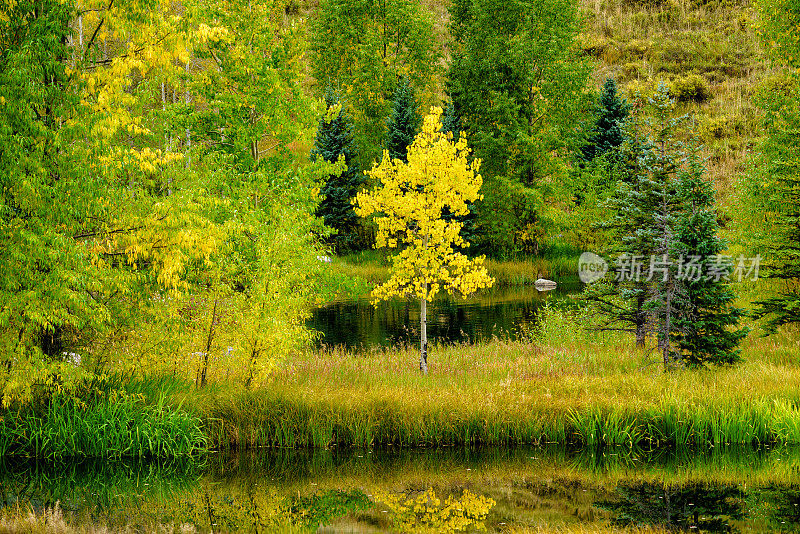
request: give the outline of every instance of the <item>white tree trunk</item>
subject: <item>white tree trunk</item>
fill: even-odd
[[[427,300],[423,297],[420,301],[421,310],[420,315],[421,336],[420,341],[420,369],[426,376],[428,371],[427,364]],[[427,293],[427,283],[424,287]]]

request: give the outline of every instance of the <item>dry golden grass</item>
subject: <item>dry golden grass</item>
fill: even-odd
[[[580,318],[553,311],[541,327],[520,341],[497,339],[476,345],[430,346],[428,377],[418,371],[418,347],[404,346],[355,353],[338,349],[300,353],[277,371],[268,389],[196,399],[198,411],[209,421],[225,421],[221,426],[210,425],[215,440],[221,444],[325,447],[334,443],[368,446],[390,443],[412,445],[475,443],[526,443],[543,441],[626,444],[682,443],[704,446],[727,443],[800,442],[800,342],[796,331],[787,331],[769,338],[750,337],[744,344],[745,362],[734,367],[699,370],[676,369],[665,373],[657,357],[632,347],[632,340],[623,335],[586,332],[579,327]]]

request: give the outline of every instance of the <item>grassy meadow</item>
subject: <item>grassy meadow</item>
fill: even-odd
[[[216,388],[188,394],[181,402],[202,420],[214,447],[328,447],[339,445],[369,448],[390,445],[417,447],[474,444],[570,443],[586,445],[692,446],[705,447],[727,444],[800,443],[800,395],[787,385],[800,381],[800,346],[796,332],[785,331],[770,338],[750,336],[743,347],[744,362],[737,366],[696,371],[681,369],[665,372],[657,356],[635,349],[629,336],[591,332],[580,328],[581,317],[571,312],[547,311],[542,325],[517,342],[500,339],[474,345],[439,345],[429,348],[430,375],[424,377],[417,368],[418,347],[406,346],[356,353],[339,350],[308,351],[297,355],[276,371],[268,387],[255,391]]]
[[[551,310],[540,327],[518,340],[496,339],[476,345],[444,345],[430,347],[430,376],[424,377],[417,370],[417,346],[401,346],[358,353],[307,348],[282,358],[266,387],[250,390],[223,382],[202,388],[168,377],[115,377],[120,383],[108,389],[127,395],[119,401],[91,400],[86,405],[65,403],[8,413],[0,425],[0,450],[5,454],[53,457],[96,454],[105,446],[106,456],[185,456],[209,447],[304,447],[404,445],[415,446],[560,442],[586,444],[690,445],[702,447],[724,443],[800,442],[800,396],[791,385],[800,379],[800,334],[791,328],[767,339],[752,335],[743,344],[744,363],[731,368],[663,372],[656,355],[634,349],[629,336],[592,333],[580,328],[585,318]],[[709,174],[717,187],[725,233],[735,236],[738,231],[726,214],[735,208],[735,178],[745,170],[750,152],[759,135],[761,117],[753,95],[777,72],[759,41],[757,13],[747,1],[683,1],[583,0],[582,51],[596,60],[594,76],[598,88],[608,76],[614,77],[629,98],[651,92],[660,79],[672,85],[682,111],[693,113],[709,159]],[[531,285],[538,277],[555,278],[576,272],[576,250],[553,249],[540,258],[486,261],[497,286]],[[348,291],[361,294],[388,278],[390,266],[384,254],[369,251],[332,258],[331,270],[352,282]],[[449,42],[447,1],[424,0],[434,15],[438,41]],[[297,16],[311,15],[317,3],[299,2]],[[111,418],[128,421],[119,427],[91,423]],[[189,436],[179,444],[170,440],[177,435]]]

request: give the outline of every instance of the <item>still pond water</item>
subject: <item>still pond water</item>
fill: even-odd
[[[559,278],[558,286],[554,291],[540,292],[532,286],[503,287],[487,290],[467,300],[451,298],[443,296],[428,305],[428,323],[427,328],[429,342],[455,343],[480,341],[493,337],[514,337],[534,324],[538,308],[549,300],[563,300],[566,296],[582,289],[582,284],[577,277]],[[419,300],[396,299],[373,306],[366,296],[356,300],[335,302],[316,309],[306,325],[321,333],[320,344],[358,349],[399,344],[418,343],[420,323]]]
[[[169,526],[184,532],[444,532],[487,530],[491,532],[541,528],[546,532],[557,528],[581,526],[591,529],[616,526],[651,525],[673,531],[700,532],[800,532],[800,449],[731,449],[706,452],[668,451],[647,454],[622,450],[572,451],[561,448],[482,449],[337,451],[264,451],[235,455],[213,455],[198,463],[71,464],[67,465],[17,464],[0,466],[0,506],[12,506],[17,503],[39,510],[59,505],[66,520],[85,525],[128,526],[146,532]]]

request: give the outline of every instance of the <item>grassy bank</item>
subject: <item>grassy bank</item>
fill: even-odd
[[[562,313],[552,313],[545,326],[526,340],[512,342],[498,339],[479,345],[436,346],[430,350],[430,376],[422,377],[417,369],[418,352],[415,347],[397,347],[392,350],[353,354],[342,351],[310,352],[297,356],[278,371],[269,387],[257,391],[193,396],[188,401],[205,422],[211,441],[218,447],[329,447],[337,444],[369,447],[385,445],[426,446],[560,442],[590,445],[612,444],[649,446],[682,445],[705,447],[731,443],[800,443],[800,348],[794,331],[770,338],[750,337],[744,349],[745,363],[735,367],[699,371],[677,370],[665,374],[656,358],[632,349],[630,339],[617,335],[586,333]]]
[[[197,455],[207,448],[313,447],[353,446],[363,448],[390,446],[413,447],[560,443],[597,447],[613,445],[649,448],[669,446],[716,447],[727,444],[800,444],[800,335],[795,329],[767,338],[752,335],[744,342],[744,362],[734,367],[692,371],[680,368],[665,373],[657,357],[633,348],[631,338],[619,334],[589,332],[579,327],[580,317],[548,309],[546,320],[519,340],[494,339],[478,345],[430,346],[430,375],[422,376],[417,369],[418,349],[412,345],[354,353],[341,350],[307,350],[280,364],[268,386],[249,391],[233,384],[214,384],[199,390],[191,383],[168,379],[127,382],[88,402],[54,400],[41,407],[6,413],[0,424],[0,454],[45,458],[72,457],[172,457]]]

